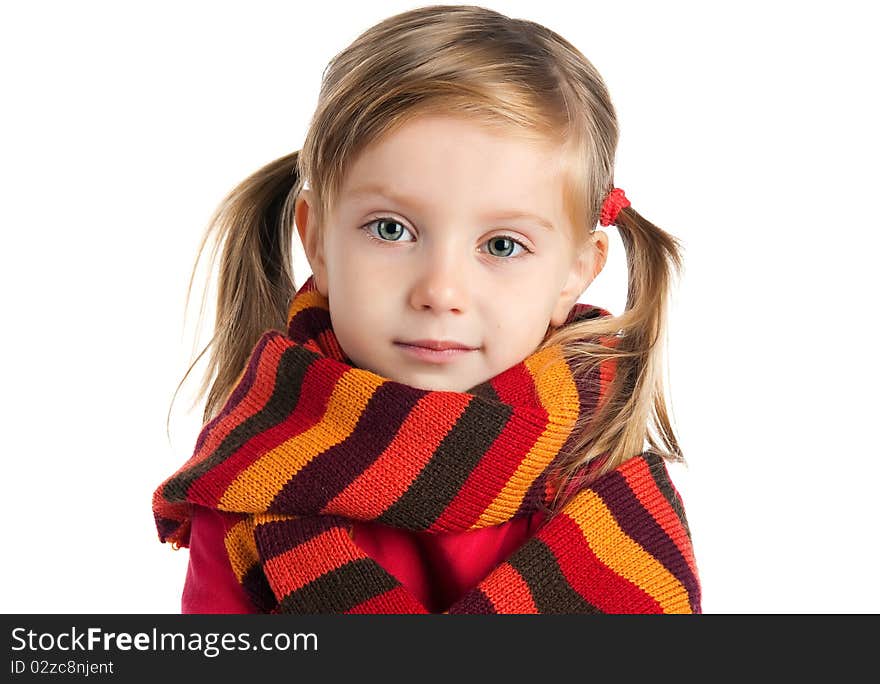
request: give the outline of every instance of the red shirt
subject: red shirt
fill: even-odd
[[[442,612],[477,584],[533,535],[545,516],[538,512],[499,525],[462,532],[435,534],[408,531],[370,522],[356,522],[353,527],[353,541],[366,553],[397,579],[431,612]],[[224,536],[229,519],[216,510],[196,506],[191,520],[190,557],[182,598],[182,613],[258,613],[235,576],[225,550]]]

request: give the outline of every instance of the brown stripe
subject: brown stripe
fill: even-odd
[[[322,509],[377,459],[393,439],[417,402],[426,395],[427,391],[394,382],[386,382],[378,387],[366,405],[353,431],[347,438],[315,457],[288,481],[269,506],[269,512],[281,512],[305,515]]]
[[[466,391],[466,393],[475,395],[489,401],[499,401],[498,395],[490,380],[479,384]]]
[[[454,426],[439,445],[433,456],[403,495],[377,518],[377,522],[406,529],[421,530],[428,529],[443,512],[456,495],[488,449],[508,423],[513,411],[508,405],[489,402],[476,397],[468,405]]]
[[[601,498],[624,533],[636,542],[668,570],[685,588],[692,603],[699,590],[699,585],[687,562],[676,545],[632,491],[621,472],[614,471],[599,479],[591,487]]]
[[[652,452],[646,452],[642,456],[646,463],[653,479],[659,489],[669,503],[690,538],[690,531],[682,502],[669,478],[664,459],[659,455]]]
[[[285,596],[279,605],[279,612],[286,613],[308,614],[329,613],[334,614],[345,613],[361,603],[401,585],[398,581],[371,559],[366,558],[348,563],[336,570],[325,574],[301,588]]]
[[[183,523],[180,521],[167,518],[158,515],[154,513],[154,518],[159,534],[159,538],[163,543],[168,539],[172,537],[176,531],[180,528]]]
[[[566,613],[581,614],[594,614],[602,612],[587,601],[567,582],[551,549],[541,540],[533,536],[527,543],[512,555],[508,562],[523,578],[528,585],[539,613],[556,614]]]
[[[544,510],[546,496],[545,492],[547,483],[548,473],[545,469],[532,483],[528,489],[514,517],[518,517],[530,514],[538,510]]]
[[[330,328],[331,324],[329,310],[318,307],[313,306],[303,309],[297,313],[290,322],[288,332],[288,338],[293,342],[299,344],[303,344],[316,337],[322,332]]]
[[[474,588],[468,592],[451,606],[448,611],[449,614],[496,614],[494,606],[485,594],[478,588]]]
[[[611,313],[606,310],[594,305],[578,302],[570,310],[565,323],[567,324],[581,322],[587,320],[603,317],[610,317]]]
[[[222,409],[200,432],[193,453],[199,453],[206,437],[214,426],[234,409],[247,394],[250,390],[256,377],[258,365],[257,361],[262,354],[265,347],[272,335],[263,334],[249,357],[255,361],[248,363],[244,373],[233,391],[227,399]]]
[[[262,566],[257,563],[249,569],[241,579],[241,584],[247,595],[250,600],[257,609],[265,613],[271,611],[277,602],[277,600],[262,570]]]
[[[284,350],[278,362],[272,395],[262,410],[245,420],[230,432],[210,456],[172,479],[164,487],[162,495],[168,502],[185,502],[189,486],[210,469],[224,461],[241,448],[248,440],[285,420],[298,403],[303,379],[311,363],[318,358],[317,354],[305,350],[301,347],[292,346]],[[259,357],[253,356],[251,362],[255,367],[259,362]]]
[[[340,516],[328,515],[326,516],[313,516],[259,523],[254,530],[254,537],[263,563],[281,554],[294,547],[303,544],[329,530],[338,527],[346,527],[351,523]]]

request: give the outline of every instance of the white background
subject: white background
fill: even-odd
[[[369,25],[417,4],[400,2],[292,2],[4,3],[0,9],[2,230],[3,504],[2,612],[178,612],[188,553],[158,543],[150,506],[153,489],[189,457],[198,433],[201,406],[187,413],[199,378],[191,376],[174,405],[169,439],[164,423],[173,392],[190,362],[208,339],[214,315],[210,296],[199,335],[195,324],[205,280],[202,272],[184,319],[185,291],[206,220],[224,194],[258,167],[301,146],[326,62]],[[672,415],[690,468],[672,467],[691,522],[707,613],[878,612],[878,448],[876,443],[878,186],[877,25],[866,2],[737,2],[486,2],[485,6],[545,24],[576,44],[604,75],[622,127],[615,178],[640,213],[683,240],[686,265],[674,297],[669,336]],[[610,263],[581,300],[621,313],[626,293],[625,261],[617,230],[612,228]],[[298,286],[309,273],[300,252],[294,269]]]

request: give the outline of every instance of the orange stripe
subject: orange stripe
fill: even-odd
[[[604,613],[662,613],[662,608],[655,599],[642,589],[600,561],[586,541],[576,521],[567,514],[559,514],[552,523],[542,529],[538,536],[550,549],[556,557],[560,570],[571,587],[589,603]]]
[[[271,522],[292,520],[299,517],[285,514],[266,513],[250,516],[236,523],[225,533],[224,542],[233,570],[240,582],[250,569],[259,562],[259,555],[254,536],[254,530],[257,525]]]
[[[320,405],[326,401],[334,386],[334,380],[338,380],[343,370],[333,366],[323,375],[323,368],[307,370],[303,385],[300,389],[300,397],[296,405],[282,422],[280,427],[276,425],[252,435],[222,462],[216,464],[192,485],[189,491],[191,497],[200,496],[200,502],[218,507],[225,493],[239,475],[255,462],[271,448],[275,447],[290,434],[292,429],[283,427],[293,421],[308,422],[309,426],[320,414]],[[294,347],[285,340],[276,362],[270,372],[277,377],[282,356]],[[255,512],[257,508],[247,508],[245,512]],[[276,383],[272,395],[278,390]],[[262,407],[257,407],[256,412],[262,411]]]
[[[504,614],[537,614],[538,611],[529,588],[522,576],[507,561],[499,566],[484,580],[478,586],[491,602],[495,608],[496,612]]]
[[[518,510],[525,495],[534,481],[558,454],[570,434],[578,415],[579,397],[572,375],[558,347],[549,347],[523,361],[532,376],[541,405],[548,411],[546,428],[498,495],[471,528],[476,528],[499,524],[511,518]]]
[[[326,308],[326,300],[316,289],[309,291],[305,291],[294,297],[288,310],[287,323],[289,327],[294,316],[304,309],[311,307]]]
[[[438,393],[428,393],[416,403],[399,429],[398,433],[379,457],[360,475],[326,505],[322,513],[337,513],[352,517],[368,519],[376,518],[391,505],[400,498],[431,459],[437,448],[469,404],[470,399],[466,394]]]
[[[494,440],[453,499],[431,526],[431,531],[446,531],[470,528],[479,518],[489,504],[496,498],[511,476],[541,435],[543,425],[537,427],[532,420],[523,420],[521,413],[514,412],[505,426]]]
[[[264,562],[264,571],[276,595],[282,598],[321,576],[357,559],[366,557],[363,553],[359,553],[350,543],[346,544],[341,537],[347,535],[344,529],[335,528],[326,531],[287,551]]]
[[[588,489],[578,493],[562,510],[577,522],[587,542],[599,560],[615,572],[627,579],[647,593],[659,603],[665,613],[691,613],[688,592],[681,582],[639,544],[623,532],[602,500],[594,491]]]
[[[259,556],[253,536],[253,519],[246,519],[237,523],[225,533],[224,544],[234,573],[240,583],[251,568],[259,562]]]
[[[229,510],[252,511],[267,510],[271,502],[288,481],[316,456],[346,439],[354,429],[371,397],[387,379],[368,371],[352,368],[339,377],[331,395],[327,401],[326,408],[321,420],[306,430],[291,437],[270,450],[241,472],[227,489],[220,501],[220,507]]]

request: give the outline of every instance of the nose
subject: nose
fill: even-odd
[[[410,294],[410,303],[412,307],[421,310],[431,310],[437,313],[449,311],[460,314],[468,308],[468,283],[465,260],[451,248],[433,250],[433,253],[426,253],[426,258],[418,266],[419,270]]]

